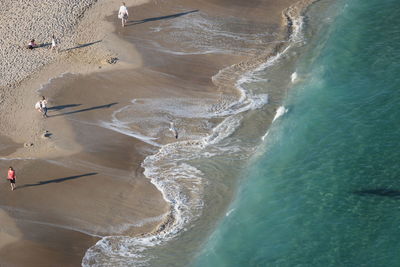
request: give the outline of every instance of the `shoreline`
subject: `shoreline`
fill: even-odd
[[[185,225],[180,225],[180,222],[177,223],[176,214],[181,212],[178,210],[186,210],[178,205],[174,207],[175,211],[169,215],[166,223],[160,227],[160,229],[154,232],[141,236],[139,243],[146,243],[148,238],[156,240],[156,236],[162,236],[162,240],[158,240],[155,244],[166,242],[170,239],[175,237],[176,233],[180,233]],[[287,33],[290,38],[294,37],[298,32],[298,28],[301,28],[301,25],[296,24],[297,21],[311,4],[318,0],[310,0],[308,1],[300,1],[286,9],[282,14],[282,18],[286,21],[285,25],[287,25]],[[228,67],[228,69],[240,69],[238,76],[242,76],[244,72],[247,72],[258,68],[271,58],[274,57],[287,49],[288,47],[283,45],[279,45],[271,48],[272,52],[263,56],[261,62],[254,63],[250,61],[246,68],[243,67],[247,64],[243,62]],[[112,242],[114,238],[112,236],[104,238],[92,247],[88,252],[91,258],[93,251],[101,252],[101,247],[108,243]],[[90,265],[94,263],[85,257],[83,261],[84,265]],[[169,203],[175,203],[176,199],[169,199]],[[162,192],[166,189],[162,187],[158,189]],[[213,83],[218,87],[214,77],[213,78]],[[148,156],[151,157],[157,156],[157,154]],[[164,153],[161,149],[159,153],[163,154]],[[151,177],[150,172],[146,176]],[[197,143],[193,139],[191,142]],[[228,86],[229,88],[233,88],[233,86]],[[145,170],[147,164],[144,164]],[[239,79],[234,79],[232,80],[236,81]],[[164,198],[168,199],[165,195]],[[297,41],[296,39],[291,41]],[[218,91],[224,91],[219,89]],[[234,88],[238,89],[236,86]],[[242,70],[246,69],[246,71]]]
[[[109,71],[118,69],[135,68],[142,66],[140,62],[133,65],[128,63],[118,62],[116,66],[112,66],[108,67],[107,63],[100,70],[93,66],[99,66],[99,64],[90,63],[82,66],[82,61],[77,63],[71,68],[78,73],[90,74],[99,72],[106,73]],[[257,64],[260,65],[260,61],[265,61],[279,53],[280,48],[276,47],[274,48],[270,48],[271,51],[269,55],[264,55],[257,60],[257,63],[252,62],[254,60],[250,59],[247,63],[243,63],[236,64],[230,67],[229,72],[232,72],[233,68],[239,77],[246,71],[252,68],[257,68]],[[147,237],[157,235],[164,235],[171,231],[174,220],[172,213],[166,217],[165,222],[160,224],[147,234],[141,234],[138,236]],[[30,83],[29,88],[34,80],[34,84],[44,84],[43,81],[52,75],[48,73],[54,72],[54,67],[61,63],[59,62],[47,66],[39,73],[32,75],[32,79],[25,81],[26,84]],[[45,157],[49,150],[45,147],[44,151],[39,151],[34,148],[28,153],[22,152],[20,150],[27,150],[23,148],[10,156],[24,156],[28,157],[32,155],[36,157],[41,154]],[[74,155],[83,148],[79,145],[70,151],[64,151],[56,157],[68,155]],[[293,17],[293,15],[288,13],[301,14],[304,10],[300,10],[287,9],[288,14],[283,14],[281,18],[285,19],[285,16]],[[218,91],[223,92],[227,89],[231,94],[234,86],[230,85],[227,88],[225,84],[223,88],[218,89]],[[111,39],[116,42],[120,42],[116,34],[112,33]],[[36,147],[36,144],[43,147],[41,143],[46,142],[37,138],[35,139],[40,141],[34,141]],[[315,1],[309,0],[311,1],[299,1],[304,5],[310,4]],[[62,65],[57,73],[61,74],[66,72]],[[287,29],[290,29],[294,25],[288,19]],[[38,132],[47,128],[41,122]],[[86,52],[79,52],[71,58],[78,57]],[[74,129],[69,130],[71,136],[75,136]],[[133,47],[128,41],[124,47]],[[62,123],[63,127],[67,127],[64,129],[68,129],[68,123]],[[128,57],[128,62],[132,62],[132,57]],[[218,82],[213,81],[216,86],[218,87]],[[136,57],[134,56],[136,60],[139,56],[136,52]],[[288,35],[292,33],[288,30]],[[281,47],[282,44],[277,46]],[[61,61],[66,59],[60,59]],[[33,88],[39,88],[37,86]],[[22,139],[18,140],[22,142]],[[231,79],[234,80],[238,79]]]

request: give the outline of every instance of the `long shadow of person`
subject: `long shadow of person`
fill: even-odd
[[[53,183],[58,183],[66,181],[80,178],[90,176],[96,175],[98,173],[93,172],[91,173],[89,173],[78,175],[66,177],[54,179],[44,181],[40,181],[36,183],[30,184],[25,184],[17,187],[17,189],[21,189],[27,187],[39,186],[48,184]]]
[[[188,11],[175,14],[163,16],[156,17],[139,20],[128,21],[126,25],[127,26],[131,26],[148,22],[161,20],[177,18],[178,17],[193,13],[200,11],[198,10],[191,10],[193,11]]]
[[[75,107],[82,105],[83,104],[68,104],[66,105],[62,105],[50,107],[49,106],[48,110],[52,110],[57,111],[68,108]]]
[[[96,41],[88,43],[78,45],[74,47],[63,49],[58,52],[64,52],[73,50],[82,48],[96,44],[100,42],[102,42],[102,40],[97,40],[99,41]]]
[[[94,110],[106,108],[109,108],[114,105],[118,104],[118,102],[114,102],[109,104],[96,106],[88,108],[72,111],[62,113],[49,116],[47,117],[54,117],[68,115],[83,112]]]

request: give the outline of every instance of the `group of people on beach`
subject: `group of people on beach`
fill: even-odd
[[[118,16],[119,19],[121,19],[122,27],[125,27],[129,15],[128,10],[124,1],[122,4],[119,9]],[[35,39],[31,39],[27,46],[28,49],[32,50],[36,48],[40,47],[35,41]],[[54,33],[52,36],[50,50],[55,51],[57,48],[57,43]]]
[[[35,104],[35,109],[42,113],[43,118],[47,118],[47,101],[45,97],[43,95],[40,100]],[[10,183],[11,187],[11,190],[14,191],[16,187],[16,173],[12,166],[10,166],[7,175],[7,179]]]
[[[48,117],[47,112],[48,111],[46,98],[42,95],[41,98],[37,103],[36,101],[35,108],[36,110],[42,113],[43,118],[47,118]],[[119,9],[118,16],[122,23],[122,27],[125,27],[129,15],[128,10],[124,2],[122,2],[122,4]],[[12,166],[10,166],[8,172],[7,176],[7,180],[9,181],[11,186],[11,190],[14,191],[16,187],[16,175],[15,171]],[[40,46],[38,44],[37,45],[34,38],[28,44],[27,48],[32,50]],[[51,46],[50,50],[55,50],[57,45],[56,40],[54,35],[52,35]]]

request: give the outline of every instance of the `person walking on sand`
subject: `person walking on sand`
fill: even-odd
[[[35,104],[35,109],[42,113],[44,118],[45,118],[49,117],[47,115],[47,101],[43,95],[40,100]]]
[[[8,176],[7,178],[10,182],[12,192],[13,191],[14,191],[16,187],[15,182],[16,184],[16,177],[15,170],[10,165],[8,172]]]
[[[42,96],[42,100],[40,102],[41,110],[43,114],[43,117],[45,118],[49,117],[47,115],[48,108],[47,110],[47,101],[44,96]]]
[[[122,25],[122,27],[125,27],[127,20],[129,15],[128,10],[124,2],[122,2],[122,4],[119,9],[118,16],[119,19],[121,19]]]

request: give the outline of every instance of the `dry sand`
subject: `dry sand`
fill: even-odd
[[[0,161],[0,169],[5,174],[9,164],[17,170],[17,190],[11,192],[7,183],[2,179],[0,190],[0,266],[70,266],[78,266],[87,248],[94,244],[101,236],[117,234],[141,235],[157,230],[167,217],[170,208],[160,193],[142,173],[141,163],[146,156],[156,152],[156,148],[127,136],[98,126],[96,122],[110,118],[112,112],[128,104],[132,98],[161,98],[203,96],[217,101],[221,93],[237,96],[232,86],[235,76],[222,85],[210,79],[220,70],[232,66],[238,73],[264,60],[276,50],[276,45],[266,48],[266,52],[255,60],[244,54],[181,56],[157,53],[147,47],[139,40],[157,38],[158,42],[166,36],[149,36],[149,29],[157,24],[161,19],[146,20],[176,13],[176,7],[187,10],[200,10],[212,15],[238,16],[246,14],[242,19],[252,21],[262,21],[277,33],[276,38],[281,41],[288,37],[286,21],[281,12],[296,0],[237,1],[212,0],[186,1],[127,1],[133,21],[129,27],[121,28],[115,14],[120,1],[82,1],[64,0],[56,5],[51,1],[37,1],[27,4],[22,1],[4,1],[0,14],[4,21],[0,30],[3,36],[10,36],[2,40],[1,90],[0,157],[8,159]],[[49,118],[45,120],[33,108],[39,94],[37,90],[47,83],[50,78],[57,77],[64,73],[82,73],[78,75],[67,74],[47,85],[44,91],[50,102]],[[60,53],[52,52],[45,48],[39,48],[32,51],[22,48],[28,39],[33,38],[42,43],[47,43],[52,32],[61,40]],[[173,142],[173,137],[164,133],[159,138],[161,143]],[[36,23],[22,22],[21,18],[31,17]],[[51,134],[50,138],[42,137],[45,131]]]

